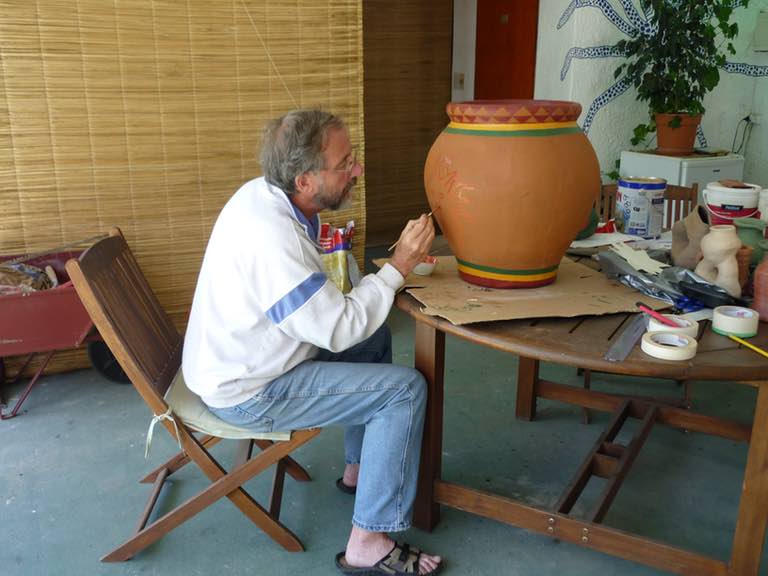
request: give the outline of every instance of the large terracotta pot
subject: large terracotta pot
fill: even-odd
[[[447,107],[450,122],[433,144],[425,164],[425,185],[430,206],[457,260],[460,276],[468,282],[498,288],[528,288],[546,285],[555,280],[559,264],[570,243],[587,222],[593,203],[601,191],[599,164],[591,144],[576,123],[582,107],[578,103],[563,101],[506,100],[449,103]]]

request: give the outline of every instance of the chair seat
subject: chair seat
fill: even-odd
[[[199,432],[226,439],[254,439],[276,441],[285,441],[291,439],[291,432],[280,432],[256,433],[250,430],[227,423],[213,414],[199,396],[192,392],[185,384],[181,368],[179,368],[165,396],[166,401],[176,415],[178,415],[187,427]]]

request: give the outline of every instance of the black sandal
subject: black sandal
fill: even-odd
[[[339,490],[347,494],[354,495],[356,494],[356,486],[349,486],[343,482],[343,477],[336,480],[336,485]]]
[[[344,574],[351,576],[396,576],[419,575],[419,559],[422,553],[418,548],[412,547],[406,543],[401,544],[395,543],[391,551],[371,567],[353,567],[346,563],[344,550],[336,555],[336,567]],[[439,572],[442,566],[442,562],[436,569],[420,576],[433,576]]]

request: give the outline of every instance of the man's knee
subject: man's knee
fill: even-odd
[[[386,379],[394,385],[393,391],[397,391],[398,396],[403,397],[407,397],[409,401],[419,405],[425,404],[427,395],[427,385],[425,377],[415,368],[394,364],[392,365],[379,368],[387,371]]]
[[[427,382],[423,375],[417,369],[409,369],[410,378],[408,384],[409,389],[414,399],[414,403],[418,406],[423,408],[426,404],[427,392]]]

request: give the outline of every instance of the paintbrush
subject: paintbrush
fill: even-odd
[[[752,344],[737,336],[731,335],[733,334],[728,334],[728,337],[734,341],[750,349],[755,352],[764,356],[768,359],[768,352]]]
[[[390,252],[399,244],[400,240],[399,238],[397,241],[390,246],[387,250],[389,252]],[[428,218],[432,216],[433,212],[434,211],[430,211],[427,215]]]
[[[680,326],[677,322],[661,314],[640,302],[637,302],[636,305],[641,311],[651,316],[661,323],[671,327],[679,328]]]

